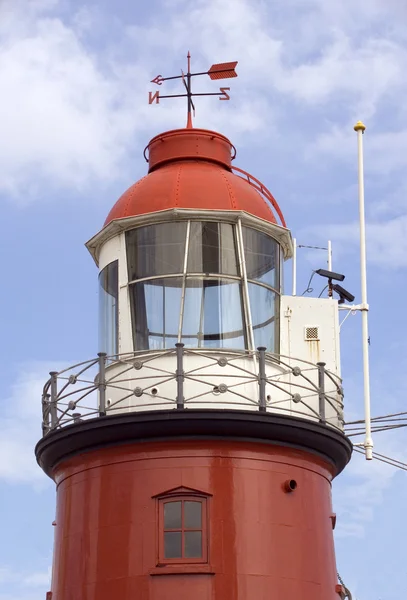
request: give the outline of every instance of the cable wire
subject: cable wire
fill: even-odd
[[[318,297],[318,298],[322,298],[321,297],[324,292],[328,287],[328,285],[326,285],[322,290]]]
[[[371,418],[372,421],[380,420],[381,419],[385,419],[398,416],[407,415],[407,411],[403,411],[405,412],[394,413]],[[357,424],[362,424],[365,422],[364,419],[359,419],[361,420],[351,421],[347,422],[346,425]]]
[[[313,288],[310,287],[310,285],[314,276],[316,273],[316,271],[312,271],[312,272],[311,276],[307,285],[307,287],[301,295],[302,296],[303,296],[307,293],[309,293],[309,294],[313,292]]]
[[[407,424],[400,424],[402,425],[388,426],[387,426],[379,428],[372,428],[372,433],[376,433],[384,431],[388,431],[406,427],[407,425]],[[352,437],[366,434],[365,429],[358,431],[356,431],[352,433],[345,432],[347,436],[348,437]]]
[[[348,600],[352,600],[352,595],[350,591],[346,586],[344,583],[344,582],[339,573],[340,572],[337,572],[337,576],[340,583],[344,589],[345,593],[345,594],[344,598],[348,598]]]
[[[379,454],[375,452],[373,452],[373,459],[377,460],[384,463],[400,469],[404,471],[407,471],[407,464],[387,456]],[[365,455],[365,451],[362,448],[356,447],[354,447],[354,451],[361,454]]]

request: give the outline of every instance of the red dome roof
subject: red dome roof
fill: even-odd
[[[116,219],[146,214],[173,208],[212,210],[231,210],[244,211],[272,223],[276,223],[276,219],[269,204],[265,200],[248,181],[232,173],[231,168],[231,152],[233,147],[229,140],[217,133],[199,129],[182,129],[168,132],[154,138],[149,145],[149,174],[130,187],[120,198],[109,213],[105,225]]]

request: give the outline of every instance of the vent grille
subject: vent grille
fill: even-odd
[[[319,330],[317,326],[308,326],[310,327],[305,327],[305,339],[306,341],[319,340]]]

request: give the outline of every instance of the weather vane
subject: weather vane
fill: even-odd
[[[159,104],[160,100],[166,98],[178,98],[183,97],[187,98],[188,117],[187,118],[187,128],[192,128],[192,110],[195,117],[195,107],[192,98],[195,96],[218,96],[220,100],[229,100],[231,96],[227,93],[230,91],[230,87],[220,87],[220,92],[197,93],[193,93],[191,87],[191,78],[196,76],[207,75],[213,80],[218,80],[237,77],[235,68],[238,63],[237,61],[225,63],[213,64],[208,71],[203,72],[191,73],[191,56],[188,51],[187,60],[187,74],[181,70],[181,75],[169,77],[156,76],[151,82],[159,86],[165,81],[172,80],[181,79],[187,93],[182,94],[166,95],[160,95],[160,91],[153,92],[149,92],[149,104]]]

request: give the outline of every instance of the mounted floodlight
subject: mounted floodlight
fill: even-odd
[[[328,279],[333,280],[343,281],[345,279],[345,275],[323,269],[319,269],[315,272],[319,275]]]
[[[349,292],[348,291],[338,284],[333,284],[332,289],[336,292],[337,292],[340,297],[340,299],[339,303],[343,303],[345,300],[349,302],[353,302],[356,298]]]

